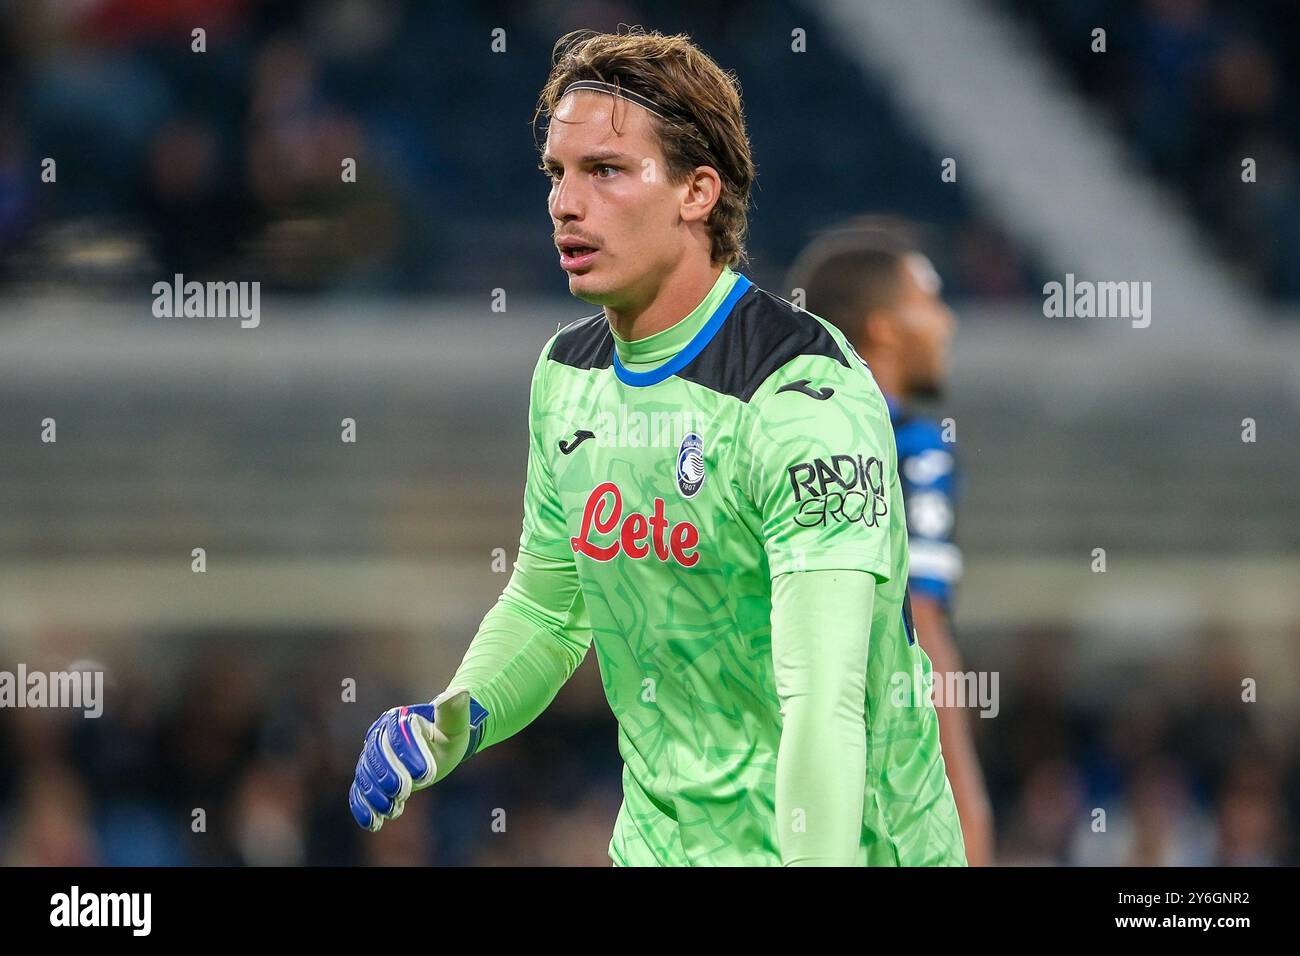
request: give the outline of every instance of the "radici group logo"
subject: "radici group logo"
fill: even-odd
[[[679,490],[684,498],[692,498],[697,494],[706,477],[703,453],[702,439],[693,431],[685,436],[679,448],[676,465],[676,478]]]
[[[873,456],[838,454],[795,464],[788,469],[796,510],[793,521],[801,527],[823,527],[845,522],[859,522],[874,529],[889,514],[882,460]]]

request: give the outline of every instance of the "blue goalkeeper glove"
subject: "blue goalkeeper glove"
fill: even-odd
[[[371,832],[378,831],[385,820],[399,817],[411,793],[428,787],[442,779],[478,747],[487,711],[463,689],[449,689],[429,703],[392,708],[381,715],[368,729],[349,795],[351,811],[358,824]]]

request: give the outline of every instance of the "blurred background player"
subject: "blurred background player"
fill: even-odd
[[[943,754],[961,821],[970,866],[992,864],[993,828],[991,808],[963,700],[948,700],[942,692],[956,684],[943,681],[943,675],[963,672],[962,658],[951,633],[951,598],[962,569],[961,553],[953,540],[957,484],[954,436],[946,436],[938,423],[911,411],[912,400],[939,398],[947,383],[949,346],[957,323],[942,297],[938,273],[904,223],[862,219],[825,233],[802,252],[792,268],[788,288],[804,290],[807,309],[837,325],[869,366],[888,403],[896,440],[910,546],[909,588],[918,637],[933,666]]]

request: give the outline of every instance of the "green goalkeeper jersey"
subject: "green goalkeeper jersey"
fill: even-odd
[[[534,372],[530,405],[530,445],[520,553],[511,582],[484,621],[451,686],[469,687],[488,712],[478,750],[515,733],[541,712],[592,646],[617,724],[624,797],[608,852],[618,865],[771,865],[800,862],[876,865],[962,865],[965,861],[959,824],[941,756],[936,713],[928,695],[930,665],[909,623],[906,527],[888,408],[869,371],[834,327],[726,269],[694,312],[663,332],[630,343],[614,335],[603,313],[578,321],[549,340]]]

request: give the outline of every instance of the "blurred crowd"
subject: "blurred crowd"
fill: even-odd
[[[1300,115],[1294,100],[1300,92],[1300,6],[1288,0],[1055,0],[1004,0],[1036,28],[1082,90],[1114,116],[1154,176],[1180,194],[1199,218],[1204,237],[1268,294],[1290,300],[1300,300]],[[1256,182],[1242,183],[1243,162],[1247,157],[1256,161]],[[1094,28],[1106,29],[1106,53],[1092,52]]]
[[[1169,654],[1107,654],[1101,635],[1073,635],[1050,632],[1020,634],[1002,677],[1003,711],[993,720],[976,719],[977,739],[988,777],[999,830],[999,863],[1024,865],[1223,866],[1295,865],[1300,859],[1300,751],[1294,718],[1244,699],[1243,678],[1255,672],[1242,654],[1240,641],[1210,630]]]
[[[826,43],[804,56],[789,56],[790,28],[809,24],[809,9],[791,0],[699,5],[683,0],[593,0],[575,5],[550,2],[425,4],[410,0],[218,0],[89,0],[75,4],[19,4],[0,20],[0,285],[120,288],[180,272],[192,277],[254,278],[279,291],[392,293],[508,287],[559,290],[529,120],[555,39],[570,29],[642,22],[667,32],[685,29],[741,79],[760,178],[752,218],[750,272],[772,285],[803,242],[850,211],[871,209],[935,224],[932,253],[954,296],[1017,296],[1040,288],[1038,264],[979,211],[962,186],[937,181],[938,161],[883,91]],[[1158,180],[1181,192],[1223,254],[1270,295],[1300,299],[1300,119],[1290,103],[1300,84],[1300,9],[1286,0],[1142,0],[1002,0],[1034,26],[1083,91],[1111,110]],[[1091,30],[1107,28],[1107,53],[1091,52]],[[1256,159],[1258,182],[1242,184],[1241,160]],[[56,160],[56,185],[39,179],[45,158]],[[356,160],[356,182],[343,183],[343,159]],[[205,28],[205,53],[192,50],[194,27]]]
[[[598,673],[590,657],[546,714],[521,734],[476,756],[434,789],[409,802],[405,814],[374,837],[355,828],[345,798],[361,739],[371,720],[387,706],[428,696],[430,685],[402,685],[362,671],[355,701],[344,701],[339,677],[373,656],[371,642],[347,637],[212,634],[170,642],[166,653],[176,671],[165,680],[145,675],[139,653],[109,665],[105,712],[99,720],[59,711],[9,710],[0,721],[0,864],[449,865],[608,865],[606,849],[621,796],[615,725],[601,697]],[[1000,864],[1038,865],[1293,865],[1300,861],[1300,752],[1294,727],[1264,736],[1265,713],[1241,700],[1242,664],[1232,642],[1211,635],[1162,665],[1118,663],[1114,672],[1079,680],[1081,656],[1096,657],[1081,636],[1022,634],[1000,678],[1000,712],[991,719],[973,718],[996,812]]]
[[[104,715],[90,720],[76,710],[0,710],[0,865],[362,865],[602,864],[621,792],[612,718],[585,706],[575,718],[560,704],[533,726],[533,732],[478,755],[376,836],[365,835],[353,822],[346,800],[361,742],[371,721],[387,707],[428,697],[427,687],[399,687],[375,671],[358,670],[358,662],[373,659],[373,640],[233,633],[169,641],[161,655],[133,652],[107,664]],[[175,665],[164,674],[148,668],[159,657]],[[355,695],[344,689],[341,674],[355,675]],[[580,681],[567,691],[568,698],[583,697]],[[278,645],[275,656],[258,651],[259,646]]]
[[[173,4],[142,0],[89,0],[75,4],[23,4],[0,20],[0,285],[135,288],[180,271],[189,278],[256,279],[275,291],[384,293],[511,288],[563,290],[551,243],[531,118],[556,39],[570,29],[643,23],[666,32],[686,30],[742,81],[760,184],[753,201],[750,271],[759,282],[778,283],[796,251],[816,232],[856,209],[895,213],[938,226],[933,255],[955,293],[1014,297],[1034,288],[1032,263],[955,186],[938,181],[939,162],[869,78],[819,38],[802,57],[790,53],[792,27],[817,30],[808,10],[791,0],[697,4],[684,0],[590,0],[581,4],[461,2],[435,5],[411,0],[194,0]],[[56,159],[56,184],[39,180],[44,158]],[[206,52],[194,52],[191,29],[203,26]],[[343,159],[356,159],[355,182],[343,183]]]

